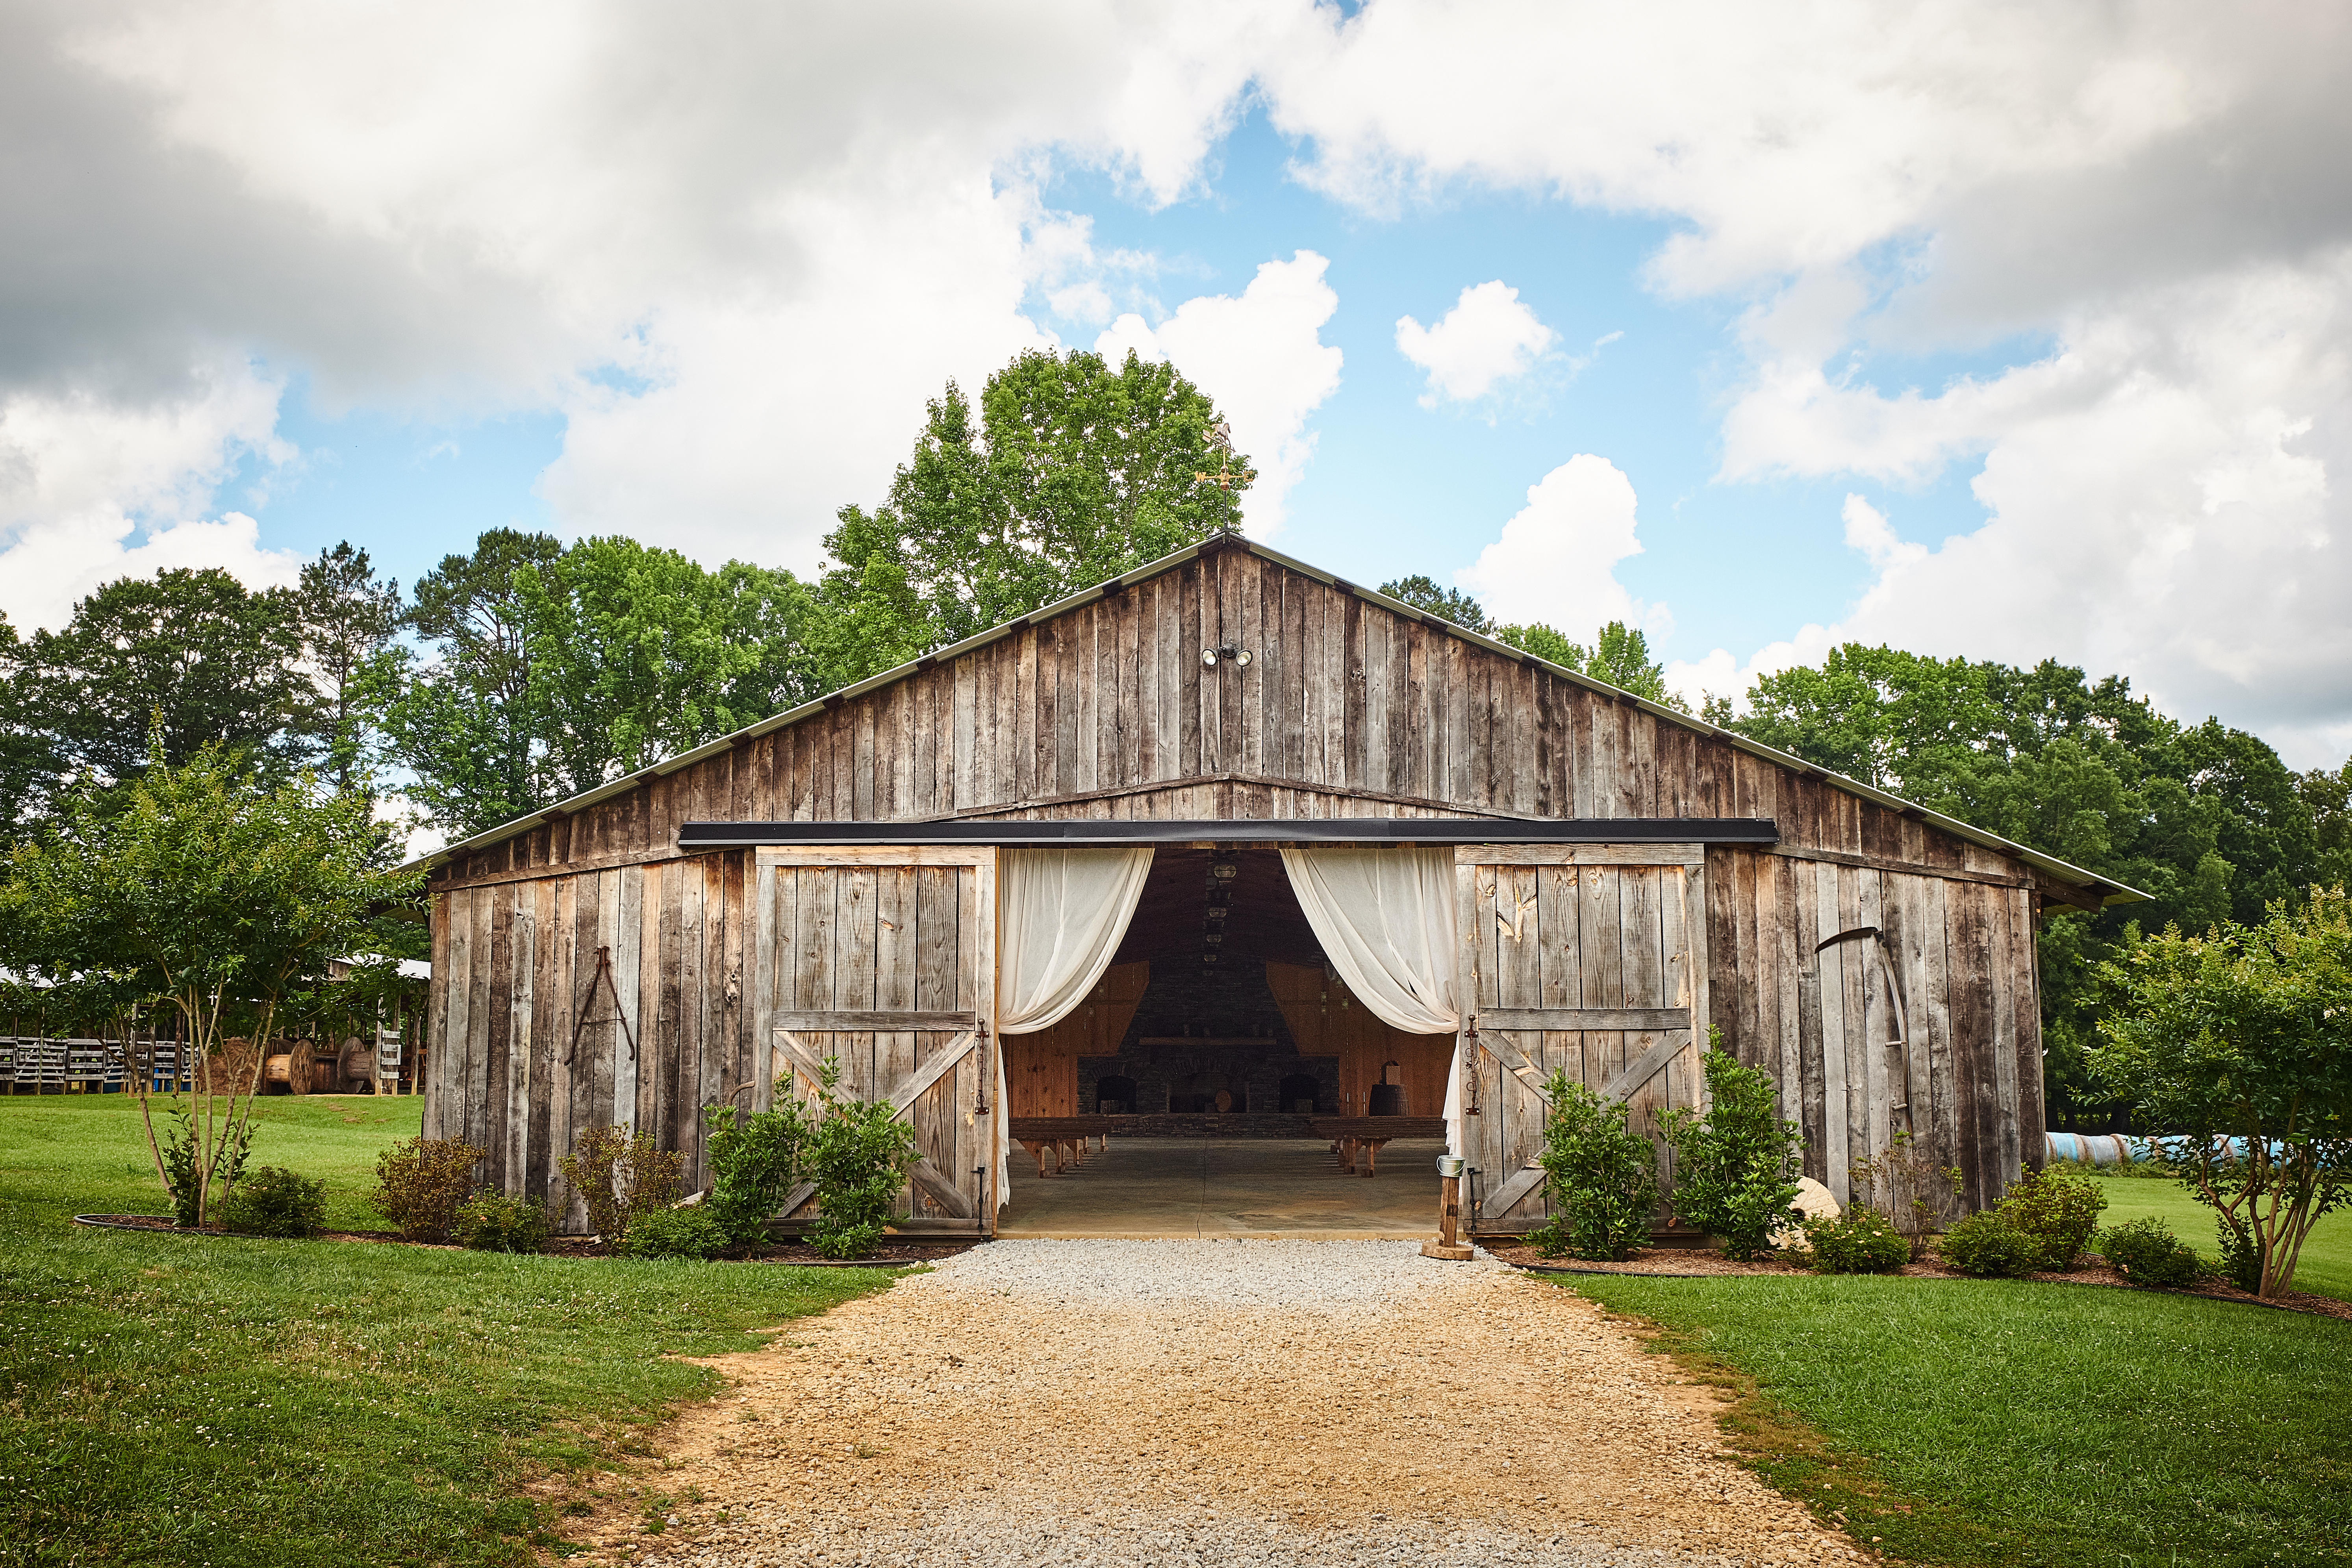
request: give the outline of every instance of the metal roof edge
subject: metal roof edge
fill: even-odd
[[[1528,665],[1685,728],[1723,741],[1739,750],[1913,817],[1972,843],[2017,858],[2066,883],[2095,892],[2105,905],[2147,901],[2149,895],[1832,770],[1439,617],[1237,533],[1215,535],[992,627],[581,794],[407,862],[402,870],[427,868],[570,815],[866,693],[1113,594],[1209,554],[1237,548],[1525,665]]]

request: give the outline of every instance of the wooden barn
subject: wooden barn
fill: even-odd
[[[581,1215],[556,1166],[583,1129],[615,1124],[652,1132],[703,1178],[706,1105],[760,1105],[831,1057],[862,1097],[891,1100],[916,1126],[925,1158],[900,1200],[904,1229],[989,1233],[1004,1198],[1003,1120],[1097,1113],[1139,1132],[1293,1132],[1310,1115],[1440,1117],[1469,1166],[1473,1228],[1507,1234],[1541,1222],[1547,1201],[1532,1164],[1552,1070],[1628,1101],[1642,1121],[1697,1100],[1707,1031],[1779,1082],[1784,1115],[1802,1124],[1808,1172],[1844,1198],[1848,1167],[1906,1130],[1963,1172],[1969,1205],[1990,1204],[2043,1146],[2035,921],[2138,896],[2082,870],[1483,637],[1237,537],[1223,537],[434,856],[425,1132],[484,1146],[491,1182]]]

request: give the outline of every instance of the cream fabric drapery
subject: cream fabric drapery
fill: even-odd
[[[1132,849],[1003,849],[999,852],[997,873],[998,918],[997,1030],[1000,1037],[1043,1030],[1060,1021],[1087,998],[1109,965],[1135,912],[1153,858],[1150,847]],[[992,1121],[998,1173],[997,1207],[1007,1202],[1010,1185],[1009,1101],[1001,1046],[996,1054],[996,1110]]]
[[[1284,848],[1281,855],[1293,889],[1326,955],[1357,998],[1382,1022],[1407,1034],[1457,1034],[1444,1109],[1451,1152],[1461,1148],[1461,1051],[1458,1037],[1461,1016],[1454,983],[1459,944],[1454,856],[1449,848],[1334,847]]]

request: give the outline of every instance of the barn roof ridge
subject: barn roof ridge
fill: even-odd
[[[1527,666],[1533,667],[1792,771],[2014,858],[2109,903],[2144,901],[2147,894],[1895,795],[1509,645],[1295,558],[1257,541],[1232,532],[1216,534],[1027,613],[670,757],[415,858],[404,868],[429,868],[523,833],[801,721],[848,700],[897,683],[934,666],[1198,560],[1238,549]]]

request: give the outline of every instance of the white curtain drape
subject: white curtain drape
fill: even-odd
[[[1133,917],[1153,859],[1150,847],[1133,849],[1005,849],[999,852],[997,872],[998,922],[997,1029],[999,1037],[1040,1031],[1060,1021],[1087,998],[1108,966]],[[1001,1042],[996,1056],[996,1110],[993,1119],[999,1208],[1006,1202],[1010,1185],[1009,1103]]]
[[[1355,995],[1381,1021],[1403,1032],[1423,1035],[1458,1034],[1461,1017],[1454,985],[1459,944],[1454,856],[1450,848],[1332,847],[1286,848],[1281,852],[1292,888],[1328,958]],[[1461,1152],[1460,1047],[1457,1040],[1444,1105],[1450,1152]]]

